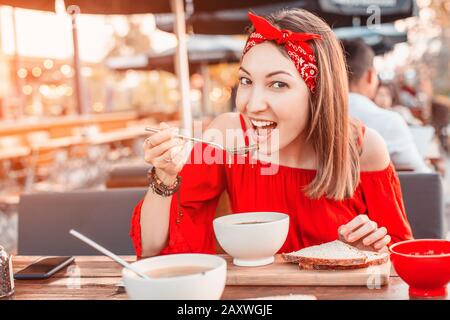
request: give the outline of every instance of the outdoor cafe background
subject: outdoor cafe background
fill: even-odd
[[[107,190],[119,187],[146,186],[141,147],[145,134],[144,127],[163,121],[189,129],[193,120],[201,120],[204,126],[217,114],[233,110],[239,58],[245,41],[244,30],[247,23],[247,10],[239,1],[227,1],[226,5],[211,1],[151,1],[129,4],[125,1],[56,1],[0,1],[0,244],[13,253],[17,252],[20,196],[25,193],[60,192],[69,193],[78,190]],[[426,138],[419,134],[416,138],[418,147],[434,169],[446,179],[447,155],[447,131],[450,88],[449,64],[450,52],[450,0],[376,1],[378,8],[360,7],[357,1],[252,1],[254,11],[261,15],[285,6],[307,8],[319,14],[331,24],[340,39],[362,37],[377,53],[375,64],[382,81],[396,84],[404,95],[404,104],[420,124],[434,127],[435,137]],[[379,20],[370,19],[379,12]],[[428,150],[428,145],[435,145],[433,151]]]

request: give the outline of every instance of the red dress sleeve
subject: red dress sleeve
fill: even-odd
[[[406,215],[402,197],[402,193],[399,179],[392,163],[385,169],[380,171],[370,172],[361,172],[361,183],[363,196],[366,204],[368,217],[377,223],[379,227],[384,226],[387,230],[392,239],[390,244],[405,240],[413,239],[411,228]]]
[[[180,173],[182,180],[179,192],[180,200],[179,204],[177,194],[173,194],[170,209],[169,237],[167,246],[159,254],[184,253],[215,253],[215,243],[212,222],[220,195],[224,191],[226,184],[225,171],[223,165],[226,156],[222,151],[203,144],[195,144],[186,163]],[[141,257],[142,253],[140,217],[143,198],[135,208],[132,217],[130,234],[137,256]],[[215,159],[209,162],[208,159]],[[181,208],[181,215],[178,213]]]

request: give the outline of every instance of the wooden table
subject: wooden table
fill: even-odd
[[[6,160],[10,160],[14,159],[21,158],[28,156],[30,153],[30,148],[23,146],[15,146],[17,147],[8,148],[4,148],[0,149],[0,161]]]
[[[33,152],[38,152],[49,151],[53,150],[69,148],[73,146],[85,144],[86,142],[84,138],[79,136],[66,136],[68,137],[53,138],[31,146]]]
[[[124,289],[116,286],[121,280],[121,267],[104,256],[77,256],[75,263],[46,280],[15,280],[15,294],[10,298],[19,300],[26,299],[107,299],[128,299]],[[376,289],[369,289],[365,287],[316,287],[294,286],[227,286],[221,299],[243,299],[277,295],[300,294],[314,295],[319,299],[409,299],[407,286],[395,273],[390,278],[389,285]],[[39,258],[31,256],[13,256],[13,268],[15,273]],[[125,260],[129,262],[135,261],[135,256],[123,256]],[[80,274],[79,278],[73,275]]]
[[[43,130],[49,132],[52,138],[70,135],[72,130],[77,127],[91,125],[98,125],[103,128],[111,130],[114,129],[123,128],[128,121],[133,121],[139,119],[139,113],[132,111],[129,112],[116,112],[101,114],[77,115],[54,117],[47,117],[30,120],[26,119],[22,120],[6,121],[0,121],[0,136],[7,136],[21,134],[25,134],[36,131],[41,131]]]
[[[95,136],[85,138],[86,142],[91,145],[95,145],[106,144],[139,138],[139,137],[148,136],[148,134],[145,130],[145,127],[132,127],[128,128],[120,129],[108,132],[101,133]]]

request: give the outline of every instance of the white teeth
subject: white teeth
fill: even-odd
[[[252,119],[251,121],[254,126],[259,127],[263,127],[274,124],[276,122],[268,121],[264,121],[254,120]]]

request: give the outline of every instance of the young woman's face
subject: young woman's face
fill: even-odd
[[[237,109],[248,118],[254,130],[252,136],[260,145],[260,151],[265,152],[270,144],[271,153],[287,146],[297,138],[305,129],[309,115],[309,90],[291,59],[287,57],[271,42],[266,41],[253,47],[244,55],[239,72],[239,86],[237,91],[236,102]],[[271,136],[275,137],[279,136],[279,141],[271,141]],[[272,135],[275,131],[278,135]]]
[[[386,109],[390,109],[392,106],[392,97],[390,92],[388,88],[384,86],[379,86],[378,90],[374,99],[375,104],[376,104],[380,107]]]

